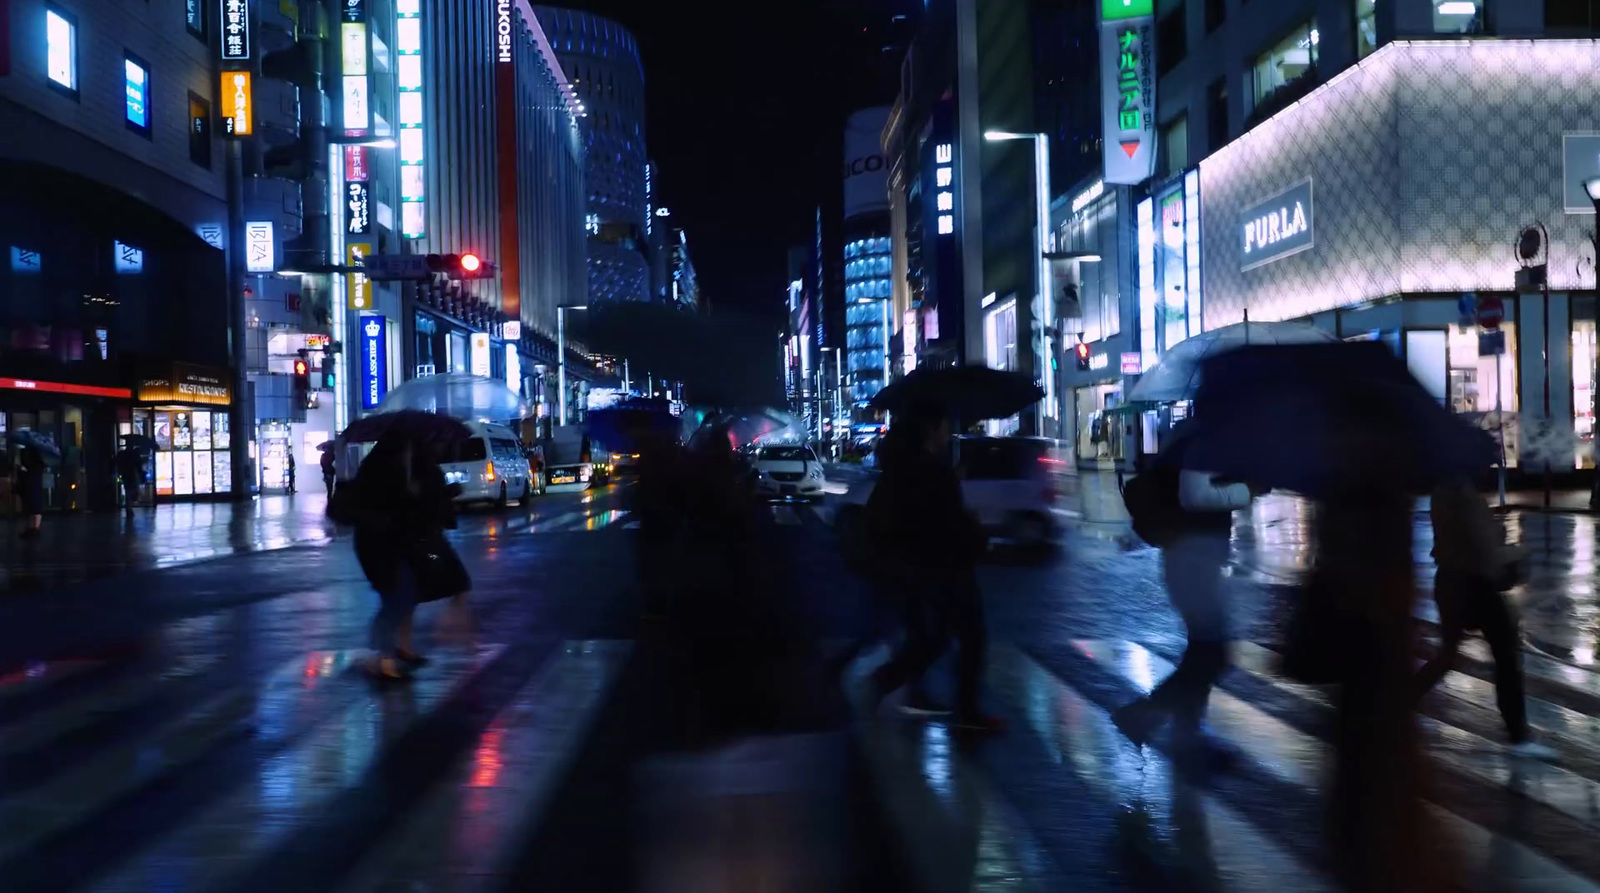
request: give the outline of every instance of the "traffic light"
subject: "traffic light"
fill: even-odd
[[[495,265],[472,253],[462,254],[428,254],[425,259],[429,272],[445,275],[448,279],[459,280],[485,279],[494,277]]]
[[[337,358],[330,355],[323,358],[321,370],[321,379],[322,385],[321,389],[326,390],[333,390],[336,385],[336,370]]]
[[[1080,341],[1074,348],[1076,364],[1076,368],[1080,371],[1088,371],[1090,368],[1090,348],[1088,344]]]
[[[293,361],[292,374],[292,385],[295,398],[300,405],[304,405],[309,396],[310,388],[310,369],[305,350],[301,350],[300,355]]]

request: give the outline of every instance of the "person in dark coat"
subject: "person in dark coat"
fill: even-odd
[[[320,467],[327,497],[331,499],[334,492],[336,477],[336,468],[334,455],[332,449],[324,449],[320,458]]]
[[[418,543],[443,531],[453,511],[450,490],[444,481],[443,472],[427,448],[401,432],[390,432],[381,438],[359,468],[354,484],[360,508],[354,539],[356,555],[366,577],[380,597],[380,607],[372,622],[371,635],[375,656],[368,669],[380,679],[407,679],[410,669],[425,661],[414,649],[412,637],[413,616],[419,595],[417,578],[410,561]]]
[[[23,514],[27,516],[27,523],[20,536],[25,539],[33,539],[39,537],[42,524],[42,514],[45,501],[44,492],[45,462],[43,454],[36,448],[29,446],[22,449],[17,465],[17,491],[23,505]]]
[[[936,407],[913,407],[897,416],[879,451],[882,473],[867,507],[869,534],[885,574],[904,588],[909,621],[906,640],[898,652],[872,675],[870,693],[874,706],[898,688],[919,679],[946,650],[952,637],[958,645],[956,726],[979,731],[998,731],[1000,722],[981,711],[980,690],[986,656],[987,634],[975,566],[988,545],[983,530],[963,502],[960,480],[949,458],[951,425],[943,410]]]
[[[127,515],[132,516],[139,499],[139,490],[144,478],[145,459],[143,450],[132,447],[125,447],[115,455],[115,469],[120,481],[124,496],[124,508]]]
[[[638,573],[642,598],[642,608],[646,617],[658,618],[665,608],[665,600],[671,591],[676,548],[684,528],[687,484],[684,478],[687,470],[678,442],[669,435],[654,434],[645,438],[641,444],[638,481],[632,493],[634,513],[639,520],[638,553]]]

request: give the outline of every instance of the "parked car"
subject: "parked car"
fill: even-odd
[[[952,448],[962,485],[963,498],[993,541],[1007,542],[1030,550],[1048,547],[1060,533],[1054,510],[1058,496],[1050,471],[1051,441],[1037,437],[953,437]],[[851,485],[835,514],[835,526],[848,562],[856,565],[867,558],[867,547],[864,510],[878,479],[876,473]]]

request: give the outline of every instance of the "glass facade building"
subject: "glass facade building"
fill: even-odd
[[[885,384],[888,373],[888,344],[893,328],[890,317],[892,246],[888,235],[854,239],[846,243],[844,268],[847,340],[847,366],[853,399],[858,402],[870,400]]]

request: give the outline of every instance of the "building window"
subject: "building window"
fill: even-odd
[[[127,128],[149,139],[151,133],[149,104],[150,84],[149,67],[141,60],[129,52],[124,59],[125,77],[125,119]]]
[[[1433,20],[1435,33],[1443,34],[1477,34],[1483,31],[1483,7],[1486,0],[1444,0],[1434,5]]]
[[[1545,0],[1545,26],[1547,31],[1586,32],[1595,30],[1597,22],[1600,22],[1600,0]]]
[[[1167,74],[1182,61],[1186,54],[1186,26],[1185,5],[1180,3],[1172,10],[1160,18],[1157,24],[1157,66],[1159,75]]]
[[[207,4],[202,0],[185,0],[186,14],[186,28],[189,33],[204,43],[207,39],[206,30],[206,17],[205,10]]]
[[[212,164],[211,109],[209,103],[197,94],[189,92],[189,154],[192,162],[210,170]]]
[[[1169,176],[1177,173],[1188,167],[1188,148],[1187,115],[1183,114],[1160,128],[1160,140],[1159,147],[1162,173]]]
[[[76,19],[67,12],[53,6],[46,9],[47,62],[47,75],[52,85],[76,97],[78,90],[77,74]]]
[[[1356,55],[1358,60],[1370,55],[1377,47],[1376,14],[1376,0],[1354,0]]]
[[[1293,30],[1277,44],[1257,58],[1253,67],[1254,95],[1255,104],[1259,106],[1273,93],[1303,77],[1314,79],[1320,36],[1312,21],[1307,21]]]
[[[1226,14],[1225,4],[1226,0],[1205,0],[1205,26],[1208,34],[1215,31],[1223,24]]]
[[[1214,152],[1227,143],[1229,138],[1228,107],[1228,94],[1226,78],[1220,78],[1212,83],[1207,90],[1207,117],[1208,139],[1207,152]]]

